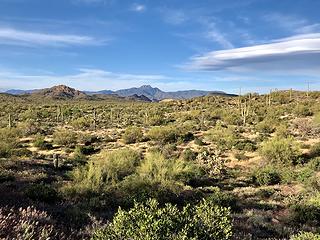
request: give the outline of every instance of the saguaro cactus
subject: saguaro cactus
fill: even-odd
[[[58,169],[59,167],[59,158],[58,154],[53,154],[53,165],[55,169]]]
[[[12,125],[11,112],[10,114],[9,112],[8,119],[8,127],[9,129],[13,126]]]

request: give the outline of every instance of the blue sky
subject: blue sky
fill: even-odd
[[[208,90],[223,90],[229,92],[237,92],[240,87],[245,91],[266,92],[271,88],[286,89],[306,89],[308,81],[313,90],[320,90],[320,1],[316,0],[156,0],[131,1],[127,0],[0,0],[0,90],[15,88],[28,89],[48,87],[59,84],[65,84],[83,90],[120,89],[148,84],[167,90],[201,89]]]

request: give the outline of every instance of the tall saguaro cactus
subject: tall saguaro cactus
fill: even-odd
[[[251,102],[246,100],[248,99],[245,99],[244,102],[240,102],[240,112],[243,124],[244,125],[245,125],[247,121],[247,117],[249,116],[250,111],[250,107],[249,102]]]

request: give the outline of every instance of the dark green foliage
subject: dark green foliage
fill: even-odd
[[[58,195],[55,189],[50,186],[51,185],[38,184],[34,184],[29,186],[25,189],[25,192],[26,196],[35,201],[39,201],[48,203],[52,203],[58,200]]]
[[[268,185],[272,185],[277,184],[281,182],[281,177],[278,171],[272,166],[266,166],[262,168],[258,168],[254,173],[252,177],[253,181],[254,182],[259,185],[261,186]]]
[[[0,170],[0,183],[9,182],[14,181],[15,179],[15,177],[13,173],[8,171],[2,170]]]
[[[145,204],[136,203],[134,207],[128,211],[119,209],[112,222],[105,227],[101,229],[96,230],[91,240],[111,240],[126,239],[139,240],[143,239],[148,240],[180,240],[184,239],[205,240],[225,240],[230,239],[232,235],[231,228],[230,213],[228,209],[216,206],[212,202],[204,200],[195,207],[187,206],[180,210],[175,206],[168,204],[161,208],[156,200],[150,200]]]

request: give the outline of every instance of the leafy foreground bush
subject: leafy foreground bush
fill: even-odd
[[[134,207],[128,211],[119,209],[112,222],[105,227],[101,229],[96,230],[93,235],[92,240],[116,240],[121,239],[142,240],[140,239],[149,240],[180,240],[184,239],[203,240],[209,239],[222,240],[227,240],[231,238],[232,234],[232,228],[229,209],[217,206],[211,202],[204,200],[194,207],[188,205],[180,211],[175,205],[167,204],[162,209],[156,200],[150,200],[145,204],[136,203]]]
[[[280,164],[284,164],[289,165],[297,162],[300,155],[301,154],[299,148],[298,143],[294,141],[294,139],[290,137],[288,138],[279,137],[275,137],[263,143],[260,149],[260,153],[262,157],[266,160],[271,163]]]
[[[295,235],[290,238],[290,240],[320,240],[320,234],[316,234],[309,232],[302,232],[302,233]]]

